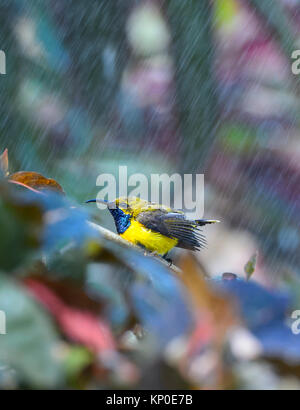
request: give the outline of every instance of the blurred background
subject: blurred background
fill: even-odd
[[[8,148],[10,171],[35,171],[59,181],[69,198],[80,203],[97,195],[96,177],[101,173],[118,174],[119,165],[127,165],[129,173],[205,173],[205,217],[220,219],[222,223],[205,230],[208,243],[207,248],[196,255],[206,275],[216,278],[228,271],[243,277],[245,264],[257,252],[256,270],[252,279],[271,289],[288,289],[298,294],[300,266],[300,200],[299,77],[291,73],[292,51],[300,47],[300,1],[296,0],[112,0],[18,0],[10,1],[0,0],[0,49],[6,52],[6,75],[0,77],[0,149]],[[95,220],[113,230],[113,222],[107,213],[89,209]],[[277,386],[268,369],[266,386]]]

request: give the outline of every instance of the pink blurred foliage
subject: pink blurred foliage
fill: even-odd
[[[25,282],[27,288],[32,295],[55,319],[62,332],[72,341],[83,344],[92,351],[97,353],[114,350],[116,346],[112,333],[107,323],[92,313],[74,308],[67,305],[50,289],[44,284],[34,279],[27,279]]]

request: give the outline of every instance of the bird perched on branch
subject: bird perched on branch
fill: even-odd
[[[200,227],[205,225],[214,223],[219,221],[202,219],[194,220],[188,220],[183,212],[176,210],[135,197],[123,198],[121,197],[111,202],[94,198],[86,203],[95,202],[105,203],[114,219],[117,231],[120,236],[133,244],[138,245],[151,252],[156,253],[166,258],[167,253],[174,247],[178,247],[195,251],[200,249],[205,243],[205,238],[201,232]]]

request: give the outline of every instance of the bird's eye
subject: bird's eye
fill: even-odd
[[[125,202],[120,202],[119,205],[120,208],[127,209],[128,208],[128,204]]]

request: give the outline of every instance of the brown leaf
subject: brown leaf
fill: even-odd
[[[63,190],[59,183],[58,183],[53,179],[47,178],[40,174],[35,172],[20,171],[13,174],[9,176],[9,181],[27,187],[31,188],[38,191],[49,190],[53,190],[64,194]]]
[[[179,265],[183,272],[180,278],[188,291],[189,299],[193,308],[195,319],[195,325],[193,330],[190,335],[187,347],[184,366],[192,365],[195,360],[204,361],[212,360],[211,368],[206,373],[202,375],[203,379],[197,381],[203,388],[215,388],[219,386],[225,387],[230,377],[229,373],[223,358],[223,353],[229,332],[239,323],[239,318],[236,312],[234,304],[223,295],[215,290],[204,277],[203,270],[198,264],[196,258],[191,255],[185,255],[181,260]],[[189,373],[187,366],[185,371]]]
[[[8,170],[9,166],[8,155],[8,149],[6,148],[2,154],[0,156],[0,169],[3,173],[4,176],[8,176],[9,174]]]
[[[200,267],[195,257],[191,255],[186,255],[181,259],[180,264],[183,273],[180,277],[188,291],[192,303],[197,310],[209,312],[214,317],[217,324],[219,320],[221,316],[223,325],[225,317],[231,323],[235,316],[230,302],[222,295],[213,290],[203,275],[203,271]]]

